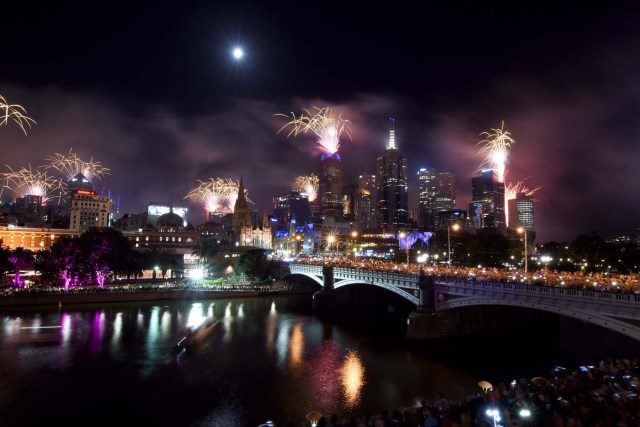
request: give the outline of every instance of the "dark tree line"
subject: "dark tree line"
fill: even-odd
[[[153,270],[164,277],[169,269],[180,272],[184,269],[182,257],[166,253],[155,248],[142,253],[134,250],[131,243],[120,231],[110,228],[91,228],[76,238],[65,236],[58,238],[49,249],[35,252],[20,248],[13,250],[5,248],[0,249],[0,276],[5,284],[7,275],[15,275],[15,284],[19,285],[19,271],[30,268],[40,273],[40,280],[44,283],[60,286],[85,285],[103,285],[105,281],[118,277],[137,278],[141,276],[143,270]]]

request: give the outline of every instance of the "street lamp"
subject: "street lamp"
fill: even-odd
[[[339,241],[335,234],[329,234],[326,239],[329,248],[330,250],[333,245],[335,242],[336,248],[336,254],[337,256],[338,252]]]
[[[528,262],[527,257],[528,259],[527,246],[527,235],[526,228],[520,226],[517,230],[518,233],[524,234],[524,270],[525,274],[527,274],[528,268]]]
[[[452,229],[455,231],[459,230],[460,226],[460,225],[456,223],[449,226],[447,227],[448,243],[448,265],[450,268],[451,262],[451,249],[450,230]]]

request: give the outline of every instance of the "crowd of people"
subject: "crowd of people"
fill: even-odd
[[[453,266],[438,264],[399,264],[388,260],[380,259],[340,258],[325,259],[311,258],[300,258],[295,262],[322,265],[415,274],[423,273],[430,275],[452,278],[458,280],[484,281],[549,286],[608,292],[640,293],[640,274],[628,274],[568,272],[560,272],[546,269],[525,273],[520,270],[515,270],[496,268],[466,267],[457,265]]]
[[[511,427],[520,426],[543,427],[640,427],[640,400],[637,395],[640,384],[639,359],[613,359],[600,361],[596,366],[581,366],[572,370],[557,366],[546,376],[501,383],[494,387],[490,383],[480,382],[477,390],[472,391],[464,399],[449,399],[442,392],[430,399],[423,399],[418,406],[411,406],[390,410],[383,410],[374,415],[364,414],[327,414],[317,413],[314,420],[285,421],[284,427],[300,426],[333,427],[465,427],[494,426]]]

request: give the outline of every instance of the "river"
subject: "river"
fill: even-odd
[[[585,355],[583,348],[571,342],[571,354],[564,353],[562,335],[537,326],[519,334],[445,340],[433,343],[409,343],[403,339],[402,322],[405,314],[398,310],[353,312],[352,320],[326,320],[312,314],[311,296],[282,296],[188,301],[64,306],[5,309],[0,313],[0,426],[33,426],[53,423],[66,426],[84,425],[191,426],[252,427],[270,419],[281,425],[290,418],[299,427],[310,410],[339,416],[373,414],[417,403],[423,397],[432,401],[440,390],[448,399],[465,399],[481,380],[507,379],[511,375],[544,375],[555,363],[572,361],[577,354],[595,358],[599,354]],[[190,321],[210,314],[221,321],[200,347],[183,353],[175,346],[181,330]]]

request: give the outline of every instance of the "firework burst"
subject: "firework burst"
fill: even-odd
[[[292,190],[298,192],[306,194],[308,197],[308,201],[311,202],[315,201],[317,197],[319,189],[319,179],[316,175],[312,174],[308,176],[301,176],[297,177],[294,183]]]
[[[104,167],[98,162],[94,162],[92,157],[89,161],[82,160],[70,149],[67,155],[56,153],[46,159],[50,162],[48,167],[56,169],[61,173],[69,180],[73,179],[80,172],[87,180],[91,181],[95,178],[99,179],[110,172],[109,168]]]
[[[500,182],[504,182],[509,147],[515,143],[509,132],[504,131],[504,122],[502,122],[501,128],[491,129],[491,132],[483,132],[479,135],[484,138],[476,145],[482,145],[478,153],[485,156],[485,158],[479,167],[481,169],[487,166],[494,170]]]
[[[211,178],[207,181],[199,181],[200,185],[189,192],[185,198],[189,198],[204,203],[205,210],[210,213],[219,212],[223,211],[225,194],[225,181],[219,178]]]
[[[537,192],[541,187],[533,188],[535,189],[530,189],[526,187],[522,181],[518,181],[514,183],[510,183],[505,186],[505,197],[507,200],[511,200],[515,199],[517,194],[523,193],[526,196],[531,196]]]
[[[7,125],[10,121],[16,123],[26,135],[28,126],[30,128],[32,124],[36,124],[36,121],[26,115],[26,110],[22,106],[15,104],[9,104],[4,97],[0,95],[0,125]]]
[[[10,166],[6,165],[10,171],[0,174],[1,179],[3,182],[3,188],[8,188],[17,197],[37,196],[42,198],[42,205],[50,201],[56,199],[60,200],[65,193],[65,188],[63,183],[59,180],[47,175],[47,173],[37,169],[32,169],[30,164],[28,168],[24,167],[15,172]]]
[[[189,192],[185,198],[189,198],[198,201],[203,202],[207,212],[211,213],[218,212],[224,212],[233,213],[239,190],[239,182],[229,179],[215,178],[211,178],[207,181],[199,181],[200,185]],[[245,188],[245,196],[247,196],[247,192]],[[252,201],[247,198],[248,203]]]
[[[316,107],[312,107],[313,111],[303,109],[304,113],[298,117],[293,113],[291,113],[292,120],[283,126],[278,132],[279,133],[286,128],[291,128],[287,136],[292,136],[296,137],[301,133],[305,134],[312,131],[317,137],[317,142],[323,151],[331,155],[337,153],[340,143],[340,138],[344,132],[351,138],[350,122],[342,118],[340,114],[336,115],[330,107],[320,108]],[[283,114],[275,114],[277,115],[289,118],[290,116]]]
[[[233,213],[235,208],[235,204],[237,200],[239,192],[239,181],[235,181],[231,179],[226,179],[224,186],[224,194],[227,208],[229,212]],[[244,188],[244,194],[246,199],[248,203],[253,203],[248,197],[248,191]]]

